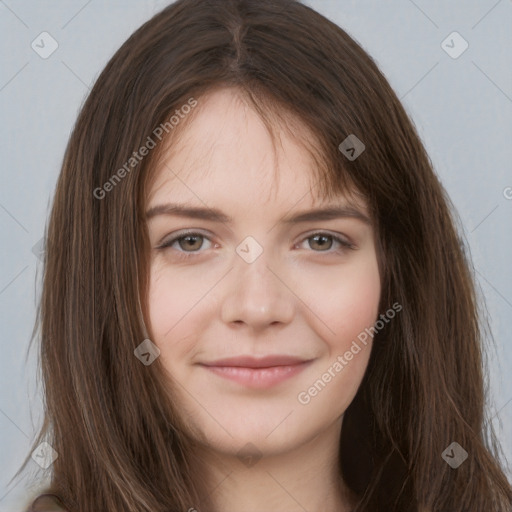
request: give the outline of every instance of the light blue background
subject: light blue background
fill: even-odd
[[[507,323],[512,315],[512,200],[507,200],[503,191],[512,185],[512,0],[431,1],[311,0],[308,4],[340,25],[366,49],[383,71],[414,121],[438,174],[457,208],[470,246],[481,292],[486,300],[497,349],[489,353],[492,409],[493,420],[508,458],[512,459],[512,335]],[[26,362],[25,356],[35,316],[35,304],[40,292],[41,264],[32,249],[42,237],[65,146],[80,106],[108,59],[134,30],[168,3],[164,1],[81,0],[71,1],[0,0],[0,31],[2,58],[0,77],[0,103],[2,126],[0,141],[1,166],[0,213],[0,319],[1,327],[0,392],[0,512],[17,511],[25,496],[25,480],[6,485],[28,451],[31,440],[42,418],[41,396],[36,377],[36,351],[32,350]],[[455,30],[470,44],[466,52],[454,60],[441,48],[441,42]],[[48,59],[42,59],[30,46],[42,31],[49,32],[58,43],[58,48]],[[41,468],[30,461],[31,474],[37,475]]]

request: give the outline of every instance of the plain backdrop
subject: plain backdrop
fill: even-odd
[[[512,336],[508,323],[512,315],[512,37],[512,0],[398,0],[390,2],[375,0],[309,0],[308,4],[341,26],[373,57],[403,103],[418,130],[433,163],[458,212],[471,251],[481,298],[485,299],[496,346],[489,354],[491,391],[490,398],[491,417],[508,459],[512,461]],[[37,350],[32,350],[26,358],[40,288],[41,266],[39,249],[65,147],[81,104],[110,57],[135,29],[170,2],[144,0],[76,0],[70,1],[0,0],[0,104],[2,125],[0,141],[0,235],[2,242],[0,257],[0,307],[1,341],[0,374],[0,512],[18,511],[28,484],[24,479],[7,484],[27,454],[42,417],[41,387],[37,379]],[[29,466],[30,474],[43,479],[44,472],[31,460]]]

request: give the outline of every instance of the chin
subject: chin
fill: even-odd
[[[240,399],[245,402],[244,407],[237,407],[233,404],[229,409],[217,408],[212,409],[217,412],[213,418],[202,409],[194,412],[193,420],[190,416],[186,423],[192,427],[193,436],[202,444],[211,450],[240,457],[239,451],[244,449],[253,450],[266,456],[277,455],[290,451],[313,439],[319,434],[333,424],[341,414],[333,415],[332,408],[327,416],[322,416],[311,408],[304,408],[289,400],[287,404],[283,403],[269,404],[265,407],[255,405],[252,409],[249,404],[249,398]]]

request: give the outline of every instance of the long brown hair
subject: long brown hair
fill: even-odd
[[[194,448],[166,390],[166,381],[158,359],[149,367],[134,357],[134,350],[147,336],[148,240],[144,214],[148,179],[165,145],[155,140],[155,129],[164,126],[166,137],[179,132],[193,116],[193,112],[174,126],[169,120],[174,113],[217,87],[237,87],[265,119],[277,112],[291,112],[314,132],[320,161],[319,185],[325,193],[354,189],[365,196],[376,222],[379,252],[383,264],[381,312],[397,301],[404,307],[396,319],[376,335],[367,371],[356,397],[345,414],[340,443],[340,475],[359,498],[358,511],[506,511],[512,505],[512,489],[502,471],[490,423],[485,421],[485,369],[483,355],[483,320],[476,297],[473,271],[452,205],[434,171],[412,122],[374,61],[346,32],[307,6],[293,0],[178,0],[145,23],[123,44],[100,75],[80,113],[66,151],[46,235],[43,290],[38,315],[46,416],[33,448],[46,439],[59,455],[51,466],[51,492],[58,494],[69,511],[150,512],[209,507],[192,468]],[[440,454],[455,441],[469,454],[457,470],[449,466]],[[365,144],[365,150],[357,159],[347,159],[338,146],[352,133]],[[158,144],[143,158],[134,157],[150,138]]]

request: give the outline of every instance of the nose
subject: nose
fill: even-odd
[[[274,324],[288,324],[293,319],[295,294],[288,287],[290,286],[282,272],[272,268],[277,266],[266,257],[268,252],[264,251],[253,263],[248,263],[241,258],[237,256],[234,261],[235,268],[228,274],[221,309],[222,320],[227,324],[243,324],[255,331],[260,331]]]

